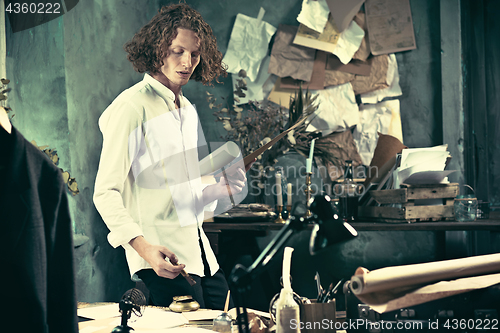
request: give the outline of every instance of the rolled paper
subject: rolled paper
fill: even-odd
[[[311,173],[312,171],[312,159],[308,158],[307,160],[306,158],[306,171],[307,173]]]
[[[282,206],[283,204],[282,192],[281,183],[281,174],[277,173],[279,174],[276,174],[276,179],[277,191],[277,204],[278,206]]]
[[[287,206],[291,206],[292,204],[292,185],[293,184],[289,183],[287,185]]]
[[[312,160],[313,158],[314,150],[315,140],[317,139],[313,139],[312,141],[311,139],[311,144],[310,148],[309,159]]]

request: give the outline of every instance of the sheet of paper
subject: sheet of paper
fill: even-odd
[[[360,11],[355,15],[354,20],[360,27],[364,30],[365,34],[363,38],[359,48],[353,56],[353,59],[361,60],[362,61],[366,61],[371,54],[369,44],[368,27],[367,29],[366,18],[365,13]]]
[[[324,29],[327,22],[330,10],[327,4],[326,0],[303,0],[301,10],[297,18],[298,22],[317,32],[322,33]]]
[[[376,55],[392,53],[415,49],[416,45],[410,5],[409,0],[366,0],[365,7],[365,12],[368,29],[371,53]]]
[[[177,313],[167,310],[155,308],[149,307],[151,308],[146,308],[141,317],[133,316],[129,320],[129,326],[133,327],[135,331],[143,329],[147,329],[149,330],[153,329],[157,330],[162,329],[180,326],[188,323],[188,321],[182,313]]]
[[[282,79],[278,77],[272,89],[267,98],[270,101],[279,105],[289,108],[290,98],[294,97],[295,94],[297,90],[296,89],[286,88],[282,88],[281,85],[281,81]]]
[[[228,67],[227,72],[236,74],[242,69],[246,70],[248,78],[252,81],[256,81],[260,66],[267,53],[270,40],[277,30],[269,23],[262,21],[262,11],[258,18],[253,18],[239,13],[236,18],[231,35],[226,54],[224,56],[223,61]]]
[[[324,88],[325,84],[325,70],[327,58],[327,53],[319,50],[316,52],[316,56],[313,67],[313,73],[309,82],[302,82],[304,81],[295,80],[290,77],[285,78],[281,78],[280,84],[280,88],[289,89],[299,89],[301,83],[304,89],[315,90],[320,90]]]
[[[308,47],[293,44],[293,40],[296,34],[298,27],[294,26],[280,24],[276,33],[271,53],[271,57],[268,72],[282,78],[288,76],[298,80],[309,81],[313,72],[313,68],[316,50]],[[288,99],[286,102],[288,106]]]
[[[208,320],[212,320],[216,318],[224,311],[220,310],[210,310],[200,309],[200,310],[188,312],[183,312],[182,315],[189,321],[197,321]]]
[[[307,132],[320,131],[325,136],[335,131],[342,131],[355,125],[359,122],[359,110],[350,82],[342,85],[329,87],[323,90],[312,91],[310,93],[319,95],[317,98],[318,108],[314,114],[309,117],[310,122],[306,130]]]
[[[391,135],[402,142],[402,131],[399,100],[389,100],[373,105],[359,105],[360,120],[354,131],[354,138],[364,165],[370,165],[372,160],[379,136],[379,133]]]
[[[447,178],[448,175],[457,171],[455,170],[445,170],[441,171],[424,171],[414,173],[403,181],[406,184],[412,185],[427,184],[448,183]]]
[[[94,306],[90,306],[82,308],[77,309],[77,315],[81,317],[92,319],[101,319],[113,317],[120,316],[121,314],[119,310],[119,303],[113,303],[111,304],[100,305]]]
[[[331,15],[330,16],[323,32],[319,33],[301,24],[298,29],[293,42],[294,44],[316,49],[335,54],[344,64],[349,63],[353,56],[359,48],[364,36],[364,31],[356,22],[351,21],[347,29],[342,32],[339,31]]]
[[[386,98],[390,97],[394,97],[401,96],[402,92],[401,88],[399,84],[399,75],[397,62],[395,54],[389,54],[388,64],[386,78],[386,82],[389,86],[388,87],[361,94],[360,96],[363,104],[375,104],[381,101]]]
[[[447,143],[442,145],[439,145],[431,147],[411,148],[407,148],[401,151],[401,163],[400,168],[403,169],[418,163],[427,156],[435,157],[438,156],[442,156],[443,154],[447,155],[449,154],[447,151],[448,147]]]
[[[353,18],[360,9],[365,0],[326,0],[329,9],[332,14],[333,18],[337,24],[339,31],[343,31],[346,29]]]
[[[246,86],[246,90],[241,90],[245,95],[244,97],[240,96],[238,97],[238,101],[234,100],[236,105],[246,104],[250,101],[263,101],[264,97],[263,87],[270,76],[268,70],[270,60],[270,56],[266,55],[261,63],[257,77],[254,81],[251,81],[249,77],[245,78]],[[237,74],[232,74],[233,90],[237,86],[237,81],[241,79]]]

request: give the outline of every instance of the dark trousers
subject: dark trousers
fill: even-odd
[[[212,276],[200,277],[196,275],[191,275],[197,283],[192,287],[181,274],[174,279],[169,279],[160,277],[151,269],[144,269],[136,273],[143,282],[144,282],[150,293],[150,299],[153,305],[168,307],[172,302],[174,296],[181,296],[190,295],[199,303],[201,308],[223,310],[229,288],[222,269],[220,269]],[[235,307],[231,300],[229,308]]]

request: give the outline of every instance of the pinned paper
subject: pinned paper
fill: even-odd
[[[247,76],[251,81],[255,81],[258,75],[260,66],[267,53],[269,43],[276,30],[272,25],[261,20],[264,12],[262,8],[258,18],[252,18],[242,14],[238,14],[235,21],[226,53],[222,61],[228,66],[227,72],[236,74],[242,69],[247,72]]]
[[[318,108],[315,113],[309,117],[310,122],[306,132],[321,131],[323,136],[325,136],[335,131],[342,131],[352,126],[356,125],[359,121],[359,111],[350,82],[342,85],[331,87],[327,89],[315,91],[311,91],[311,93],[320,95],[317,97]]]
[[[413,26],[411,11],[409,0],[381,0],[377,1],[367,1],[365,5],[365,10],[367,23],[370,39],[370,47],[372,55],[386,54],[415,49],[416,45]]]
[[[272,49],[270,62],[268,72],[282,78],[288,76],[298,80],[309,81],[312,74],[316,50],[311,48],[293,44],[293,40],[297,32],[298,27],[294,26],[280,24],[276,33]]]
[[[293,41],[294,44],[300,45],[332,53],[336,55],[344,64],[348,63],[359,48],[364,35],[364,31],[357,23],[353,21],[349,24],[348,28],[341,32],[337,28],[336,24],[331,14],[322,34],[301,24]]]
[[[322,33],[328,20],[330,10],[327,4],[326,0],[303,0],[302,5],[301,11],[298,16],[297,19],[298,22],[317,32]]]
[[[396,97],[402,95],[402,91],[399,82],[399,78],[398,67],[396,58],[395,54],[389,54],[388,65],[386,78],[386,82],[389,86],[385,88],[362,94],[361,95],[361,99],[363,104],[375,104],[381,101],[385,98],[390,97]]]
[[[302,88],[313,90],[322,90],[325,86],[325,70],[327,58],[328,56],[326,52],[320,51],[319,50],[316,52],[316,56],[313,67],[313,73],[309,82],[305,82],[293,79],[289,77],[281,79],[280,87],[287,89],[299,89],[302,82]]]
[[[335,22],[337,22],[337,26],[341,32],[345,30],[349,25],[351,21],[356,14],[360,9],[365,0],[326,0],[327,4]]]
[[[387,81],[388,75],[387,75],[389,60],[389,55],[382,55],[369,58],[368,61],[371,66],[370,76],[362,76],[358,75],[352,82],[353,88],[356,95],[360,94],[364,94],[373,91],[390,87]]]
[[[359,122],[355,129],[353,135],[364,165],[370,165],[377,143],[378,137],[379,137],[378,133],[387,134],[396,138],[402,143],[402,131],[400,113],[400,107],[399,100],[390,100],[374,105],[363,105],[359,106],[359,113],[360,117]]]

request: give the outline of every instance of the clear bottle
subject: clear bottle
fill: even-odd
[[[340,212],[344,220],[348,222],[356,221],[358,218],[358,202],[359,196],[358,185],[354,182],[353,177],[353,169],[352,160],[346,160],[345,163],[344,180],[341,188],[341,192],[339,198],[339,204]]]
[[[293,296],[293,291],[291,287],[290,276],[291,255],[294,249],[290,247],[286,247],[284,251],[283,264],[283,272],[282,276],[283,280],[283,287],[280,293],[276,306],[276,333],[295,333],[300,332],[300,309]]]

